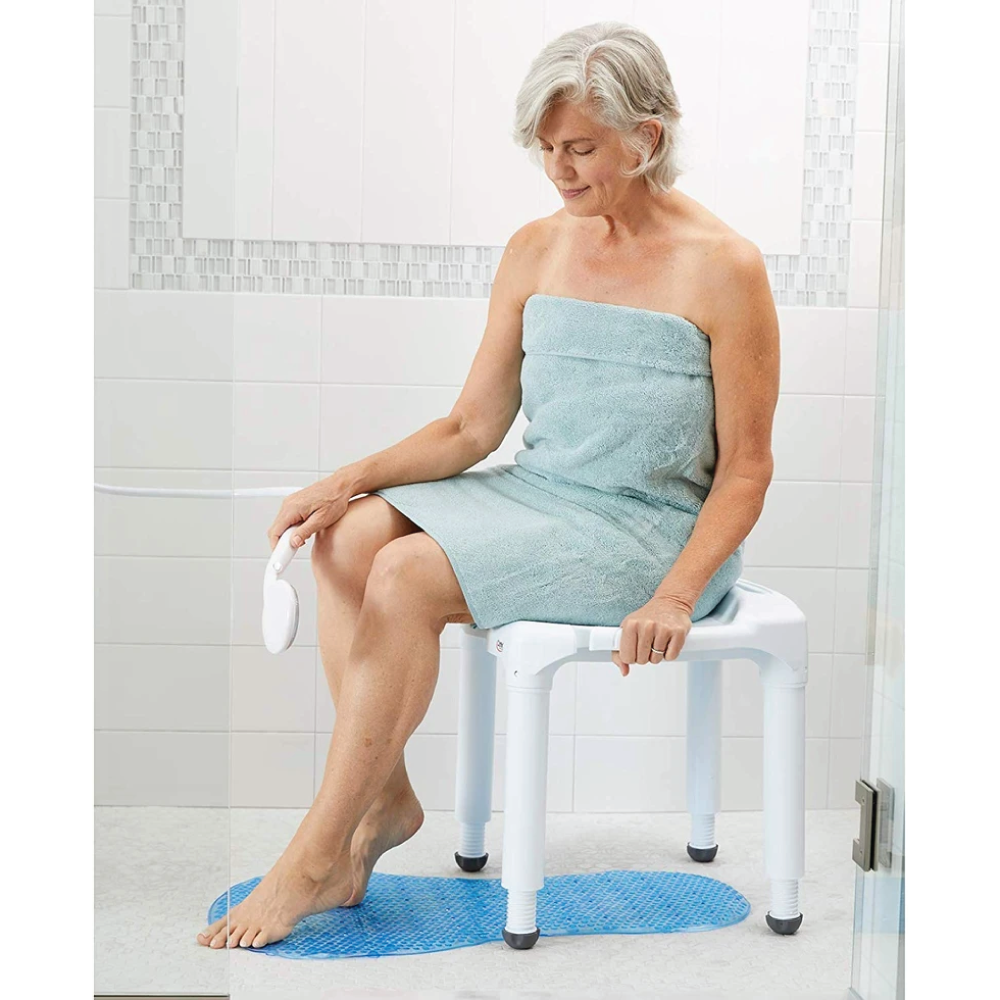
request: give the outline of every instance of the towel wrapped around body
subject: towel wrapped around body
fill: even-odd
[[[615,626],[649,600],[687,542],[713,480],[717,448],[709,338],[693,322],[674,314],[560,296],[532,294],[523,309],[522,408],[529,422],[513,464],[502,464],[441,479],[374,490],[437,541],[448,557],[478,629],[520,620]],[[742,574],[743,542],[711,578],[695,605],[692,621],[707,616]]]

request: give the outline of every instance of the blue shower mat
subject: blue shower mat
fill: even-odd
[[[303,918],[285,939],[260,947],[240,950],[288,958],[345,958],[427,953],[499,941],[506,918],[507,895],[498,878],[405,876],[372,872],[364,900],[355,907],[333,909]],[[735,924],[749,916],[750,903],[728,884],[704,876],[678,872],[612,870],[607,872],[550,876],[537,895],[537,922],[542,937],[570,935],[663,933],[710,930]],[[234,885],[229,892],[230,909],[245,899],[262,878],[257,877]],[[227,894],[222,894],[208,908],[209,924],[227,914]]]

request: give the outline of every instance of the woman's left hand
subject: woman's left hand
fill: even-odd
[[[630,663],[644,664],[676,659],[692,626],[691,617],[692,608],[680,599],[668,597],[654,597],[642,607],[627,616],[621,623],[621,636],[618,650],[612,651],[612,661],[617,665],[623,676],[628,676]]]

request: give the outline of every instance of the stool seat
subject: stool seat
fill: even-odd
[[[686,799],[693,826],[687,854],[697,862],[710,862],[716,856],[715,817],[720,808],[721,713],[721,665],[725,659],[744,658],[757,662],[764,692],[764,864],[771,883],[771,907],[765,921],[778,934],[793,934],[801,924],[797,885],[804,872],[804,817],[805,687],[807,680],[807,624],[802,610],[785,595],[741,577],[710,614],[694,622],[676,659],[688,663]],[[456,812],[460,830],[456,862],[465,871],[478,871],[486,865],[485,825],[491,817],[497,663],[502,663],[508,696],[502,885],[508,892],[508,912],[503,937],[512,948],[532,948],[540,933],[535,921],[537,891],[544,885],[544,847],[550,689],[556,671],[566,662],[605,660],[612,667],[610,652],[620,648],[621,627],[520,620],[484,630],[464,624],[461,635]],[[656,666],[669,669],[672,659]]]

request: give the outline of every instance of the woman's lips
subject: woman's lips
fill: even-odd
[[[564,198],[570,199],[577,197],[589,189],[589,186],[581,189],[560,189],[560,192]]]

